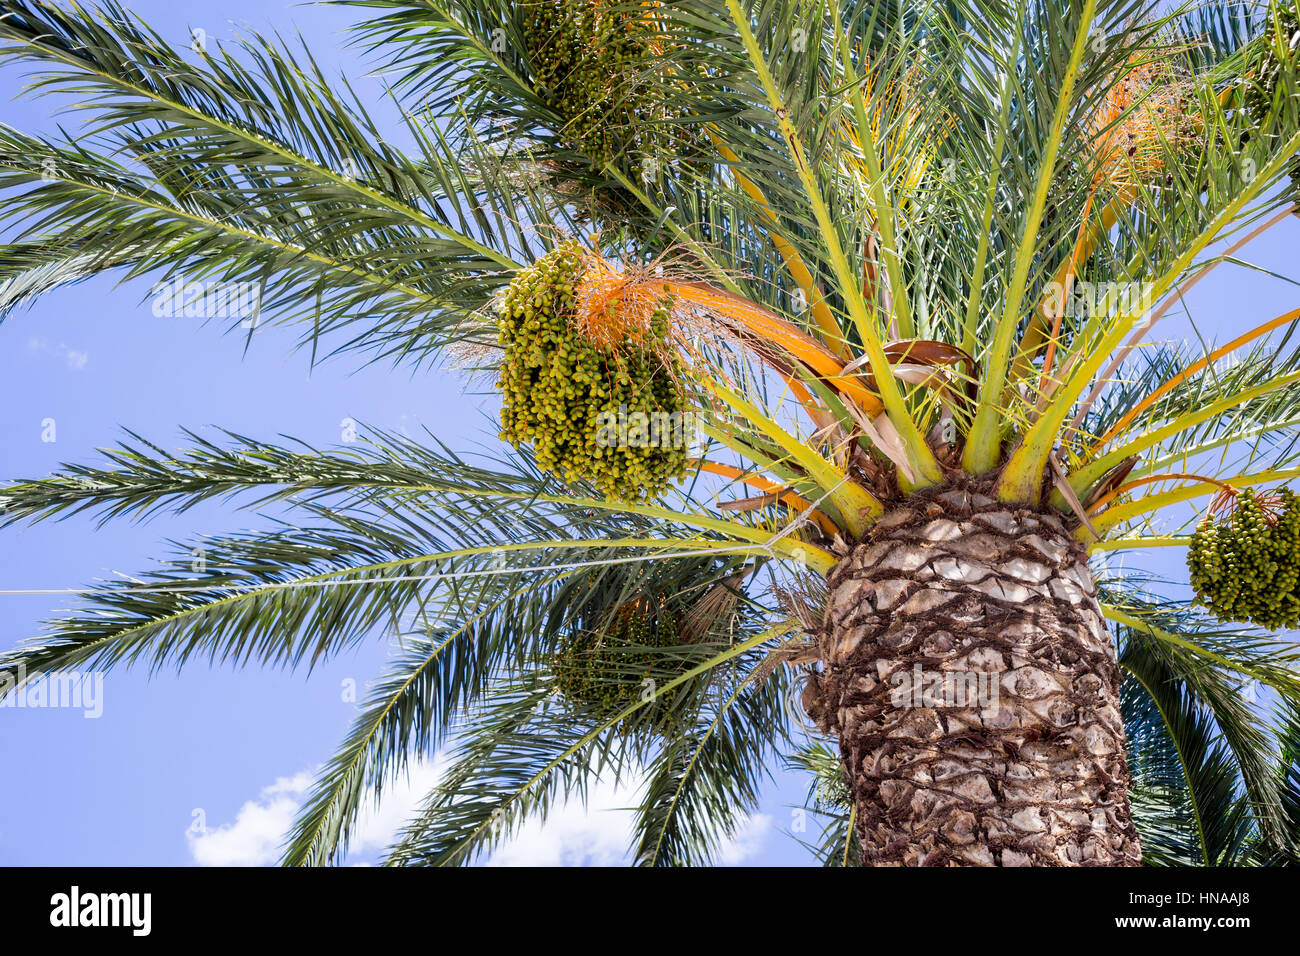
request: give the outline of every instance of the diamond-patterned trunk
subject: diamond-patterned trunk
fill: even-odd
[[[1124,729],[1119,710],[1119,677],[1114,648],[1100,611],[1086,555],[1059,516],[1006,507],[977,492],[949,490],[888,513],[833,571],[821,649],[824,666],[805,691],[805,705],[824,730],[837,734],[856,813],[857,832],[866,865],[1138,865],[1142,858],[1128,803]]]

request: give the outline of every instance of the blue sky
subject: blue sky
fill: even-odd
[[[362,684],[382,671],[389,648],[377,638],[307,673],[189,664],[182,675],[117,669],[104,676],[101,716],[63,709],[0,710],[0,753],[7,767],[0,793],[0,864],[180,865],[269,861],[314,767],[327,759],[346,732],[354,709],[341,692],[346,680]],[[129,428],[163,445],[180,443],[179,427],[224,427],[253,437],[295,436],[318,446],[339,442],[344,418],[413,434],[423,426],[463,452],[494,442],[494,398],[468,391],[451,373],[357,366],[351,359],[335,360],[312,369],[288,330],[260,328],[246,354],[243,341],[195,319],[154,317],[149,304],[150,281],[101,277],[54,293],[0,324],[0,480],[42,476],[64,462],[87,462]],[[255,515],[210,502],[179,517],[99,528],[85,516],[7,531],[0,538],[0,589],[69,588],[103,577],[146,569],[168,554],[164,540],[266,525]],[[172,41],[183,46],[195,26],[220,41],[239,27],[300,31],[323,66],[342,69],[362,98],[379,105],[380,85],[342,44],[354,11],[269,0],[136,1],[129,5]],[[533,827],[496,862],[617,862],[628,794],[606,788],[594,794],[595,809],[565,808],[548,828]],[[1224,266],[1189,301],[1202,337],[1220,341],[1296,305],[1296,288],[1264,275]],[[724,859],[739,863],[807,863],[809,858],[784,830],[805,784],[798,778],[778,774],[755,821]],[[372,861],[436,767],[426,766],[365,824],[352,862]],[[35,635],[65,597],[0,595],[0,648]],[[24,73],[0,68],[0,121],[30,132],[55,131],[52,100],[14,100]],[[1249,248],[1247,258],[1270,270],[1286,273],[1300,244],[1300,220],[1292,219]],[[1141,554],[1141,567],[1185,581],[1181,552]],[[1185,321],[1171,316],[1156,338],[1183,334]]]

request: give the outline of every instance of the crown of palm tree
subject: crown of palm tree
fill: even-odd
[[[899,503],[953,484],[1014,506],[1059,512],[1093,553],[1187,546],[1156,521],[1221,492],[1271,485],[1299,475],[1300,356],[1288,343],[1299,308],[1204,353],[1147,342],[1151,328],[1211,270],[1293,210],[1288,170],[1300,144],[1291,3],[1202,3],[1173,11],[1135,0],[1045,0],[830,4],[814,0],[676,0],[654,3],[367,0],[358,39],[388,64],[404,125],[385,132],[350,90],[280,40],[251,35],[230,46],[182,52],[113,2],[93,9],[14,0],[0,18],[0,58],[33,65],[32,91],[70,94],[83,129],[75,139],[40,138],[0,125],[0,221],[13,235],[0,250],[0,317],[58,285],[103,272],[257,284],[261,323],[299,324],[311,352],[495,375],[503,364],[503,306],[516,279],[564,244],[582,249],[571,346],[609,364],[620,347],[655,349],[676,365],[703,443],[664,493],[602,495],[599,454],[582,474],[550,475],[527,442],[495,462],[467,461],[429,435],[413,441],[374,430],[360,446],[323,450],[232,435],[173,453],[133,434],[103,462],[3,487],[4,525],[81,512],[128,519],[221,496],[292,511],[276,531],[202,538],[203,571],[164,566],[133,582],[86,589],[81,609],[0,660],[29,676],[75,666],[220,660],[306,666],[379,629],[402,634],[404,653],[372,688],[349,737],[321,773],[284,851],[288,864],[333,863],[344,853],[360,807],[419,754],[448,747],[453,763],[390,854],[393,863],[468,863],[601,774],[640,779],[633,856],[643,864],[704,862],[754,807],[776,754],[816,776],[812,804],[828,821],[813,849],[833,866],[856,859],[838,759],[796,724],[797,673],[814,662],[828,572]],[[1283,637],[1155,597],[1140,574],[1111,572],[1100,593],[1119,648],[1134,811],[1149,863],[1280,862],[1296,853],[1300,653]],[[611,688],[602,706],[559,691],[565,666]],[[1282,716],[1271,721],[1242,689],[1254,681],[1277,693]],[[671,321],[661,336],[650,317],[666,301]]]

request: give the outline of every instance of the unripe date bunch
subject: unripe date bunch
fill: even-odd
[[[538,465],[570,482],[589,481],[610,499],[634,501],[658,496],[689,470],[689,455],[681,430],[658,428],[634,440],[616,423],[636,420],[662,423],[674,416],[680,423],[684,400],[678,361],[667,343],[671,302],[666,300],[651,318],[649,335],[640,343],[626,342],[610,347],[596,347],[575,327],[576,291],[583,274],[583,251],[577,243],[568,241],[519,273],[508,286],[500,311],[499,341],[505,351],[497,382],[503,394],[500,437],[517,447],[530,442]]]
[[[558,2],[530,2],[525,13],[527,53],[545,102],[565,120],[564,140],[600,165],[631,154],[643,156],[676,151],[685,144],[672,142],[684,134],[669,125],[655,125],[667,117],[660,76],[638,76],[650,60],[652,48],[657,39],[654,21],[646,7],[622,10],[591,0],[562,0]]]
[[[1270,9],[1269,26],[1266,36],[1267,51],[1256,74],[1246,82],[1245,104],[1255,124],[1265,126],[1283,83],[1283,77],[1289,76],[1294,84],[1300,62],[1300,0],[1287,0]],[[1290,163],[1291,193],[1294,199],[1300,186],[1300,156]],[[1274,129],[1273,135],[1285,135],[1285,130]]]
[[[590,708],[598,714],[610,716],[626,708],[641,696],[646,688],[662,684],[685,672],[695,663],[688,658],[660,650],[680,645],[681,617],[666,609],[653,615],[639,608],[629,608],[614,615],[612,623],[605,631],[584,630],[566,640],[550,663],[559,690],[570,703]]]
[[[1270,107],[1281,78],[1285,74],[1293,75],[1297,65],[1297,54],[1300,50],[1300,10],[1294,0],[1278,5],[1276,19],[1269,18],[1271,25],[1267,35],[1268,51],[1247,93],[1248,102],[1257,115],[1262,115]]]
[[[1234,513],[1217,522],[1207,515],[1192,536],[1187,557],[1191,583],[1198,601],[1223,621],[1250,622],[1270,629],[1293,628],[1300,624],[1300,503],[1290,489],[1281,490],[1267,512],[1253,493],[1247,490],[1238,496]]]

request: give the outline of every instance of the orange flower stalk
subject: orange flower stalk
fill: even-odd
[[[1230,500],[1235,498],[1238,492],[1229,484],[1214,478],[1188,473],[1166,473],[1137,478],[1120,485],[1100,498],[1089,507],[1089,514],[1094,517],[1100,514],[1114,499],[1139,487],[1149,484],[1174,480],[1195,481],[1215,485],[1224,489],[1215,500],[1216,504],[1210,509],[1214,511],[1221,499]]]
[[[1195,93],[1194,82],[1183,76],[1169,59],[1133,64],[1123,79],[1107,90],[1086,125],[1091,134],[1091,151],[1097,168],[1084,210],[1078,238],[1070,256],[1057,271],[1022,343],[1022,364],[1046,343],[1048,351],[1040,381],[1040,392],[1048,382],[1062,322],[1065,304],[1078,264],[1086,259],[1118,220],[1121,211],[1135,200],[1142,188],[1151,185],[1165,168],[1169,153],[1199,141],[1205,129],[1200,114],[1185,107]],[[1115,194],[1102,211],[1099,224],[1090,228],[1089,218],[1096,194],[1107,185]],[[1054,309],[1051,297],[1059,287],[1050,334],[1046,329],[1046,314]]]
[[[720,476],[738,480],[767,494],[777,495],[779,500],[792,512],[803,513],[812,508],[812,503],[802,496],[762,476],[747,472],[735,466],[701,459],[698,464],[702,471]],[[810,512],[810,516],[829,537],[840,532],[832,520],[822,512],[814,509]]]
[[[626,343],[640,345],[652,339],[654,314],[663,307],[669,295],[666,284],[657,286],[650,277],[617,270],[602,256],[593,253],[584,258],[584,273],[574,293],[577,303],[576,326],[588,341],[599,348],[614,348]]]
[[[883,404],[877,396],[866,388],[857,377],[843,375],[844,366],[828,348],[786,320],[766,309],[741,297],[703,283],[690,281],[669,281],[664,285],[678,298],[698,307],[706,313],[739,326],[744,331],[764,341],[776,344],[855,403],[867,414],[874,416],[883,412]]]

